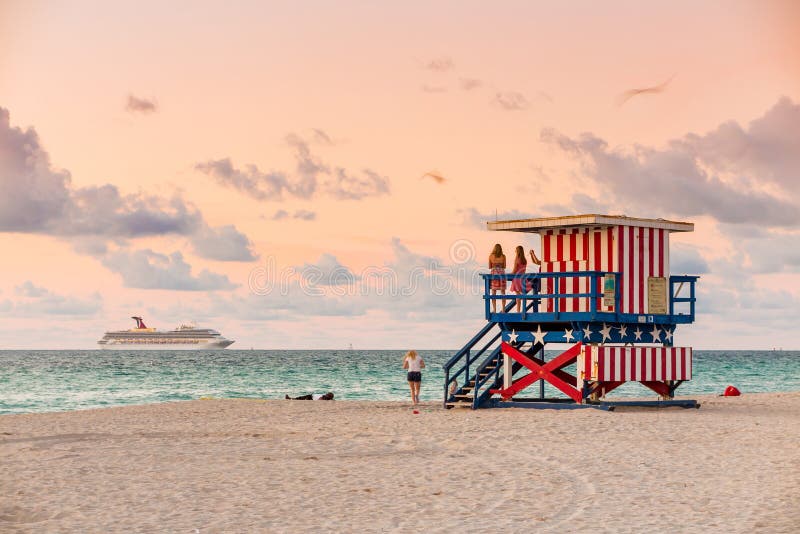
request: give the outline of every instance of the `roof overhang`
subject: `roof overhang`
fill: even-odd
[[[662,219],[650,219],[613,215],[584,214],[580,215],[499,221],[490,221],[486,223],[488,230],[497,231],[509,231],[535,233],[539,233],[546,230],[582,227],[611,226],[629,226],[662,229],[672,232],[691,232],[695,228],[693,223],[673,221]]]

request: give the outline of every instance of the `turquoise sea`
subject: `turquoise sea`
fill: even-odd
[[[70,410],[193,399],[204,397],[278,399],[288,393],[293,396],[307,393],[332,391],[339,400],[408,400],[405,372],[400,368],[404,351],[315,350],[309,351],[265,350],[186,351],[66,351],[0,351],[0,414]],[[681,386],[677,395],[684,397],[694,394],[720,393],[729,383],[736,386],[743,392],[800,391],[800,351],[694,351],[694,379]],[[428,367],[423,375],[422,400],[441,400],[443,387],[443,364],[455,351],[423,351]],[[620,388],[615,396],[649,396],[653,393],[632,382]]]

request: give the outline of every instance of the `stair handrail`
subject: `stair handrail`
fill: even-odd
[[[485,337],[493,327],[497,325],[497,321],[488,321],[486,325],[466,344],[452,357],[443,365],[445,373],[444,394],[444,404],[446,405],[450,398],[449,386],[451,382],[463,372],[466,372],[465,385],[469,378],[469,366],[481,357],[490,346],[500,338],[502,332],[497,332],[488,343],[473,356],[471,353],[472,348]],[[451,370],[453,366],[466,356],[466,360],[463,366],[451,376]],[[505,312],[511,309],[515,305],[514,301],[508,303],[503,311]]]
[[[483,393],[479,392],[480,387],[487,383],[490,378],[494,377],[494,384],[499,379],[502,362],[501,361],[501,346],[498,346],[493,352],[491,356],[484,361],[478,368],[475,373],[475,385],[473,391],[473,409],[478,409],[487,397],[491,396],[491,387],[486,389]],[[496,361],[495,367],[481,382],[480,374],[491,361]],[[531,301],[526,303],[523,309],[523,313],[535,305],[537,301]],[[515,346],[522,345],[522,342],[514,345]]]
[[[480,393],[480,388],[493,376],[495,380],[499,376],[499,372],[501,364],[500,359],[501,351],[501,347],[499,346],[492,351],[491,355],[482,362],[475,371],[475,383],[473,391],[473,409],[477,409],[483,401],[485,396],[489,391],[488,389],[482,393]],[[482,379],[480,375],[490,362],[495,362],[496,364],[493,370],[491,371]]]

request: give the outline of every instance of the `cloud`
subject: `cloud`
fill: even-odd
[[[207,226],[193,235],[191,239],[196,253],[203,258],[221,261],[254,261],[258,257],[252,250],[252,242],[232,225],[227,225],[214,228]]]
[[[301,198],[310,198],[316,190],[319,176],[330,172],[329,167],[311,153],[308,143],[294,134],[289,134],[286,139],[287,143],[295,150],[296,169],[296,173],[299,179],[292,187],[292,193]]]
[[[795,195],[772,193],[767,186],[775,185],[796,190],[800,177],[800,157],[791,151],[800,149],[800,136],[790,141],[793,133],[800,134],[800,109],[784,98],[763,117],[753,122],[746,131],[734,123],[727,123],[705,137],[692,134],[671,142],[663,149],[638,145],[627,151],[611,149],[606,141],[588,132],[572,139],[550,128],[541,131],[541,139],[579,160],[585,174],[604,191],[607,201],[622,206],[634,205],[653,213],[668,213],[683,217],[707,215],[723,223],[756,225],[765,227],[796,228],[800,226],[800,208]],[[783,113],[798,122],[784,121]]]
[[[710,272],[710,268],[707,260],[703,258],[698,249],[694,247],[680,243],[672,242],[669,247],[670,253],[670,272],[673,274],[681,274],[702,275]]]
[[[348,268],[341,264],[335,256],[326,252],[314,263],[306,263],[296,268],[305,282],[312,285],[327,286],[338,286],[355,284],[361,277],[356,275]]]
[[[453,60],[449,57],[443,56],[445,57],[435,58],[424,64],[424,68],[431,71],[438,72],[446,72],[452,70],[455,66]]]
[[[316,219],[316,212],[305,210],[298,210],[291,214],[285,210],[281,209],[277,210],[271,218],[273,220],[283,220],[291,218],[293,219],[307,221],[312,221]]]
[[[800,106],[787,97],[782,97],[762,117],[752,120],[746,129],[734,121],[723,123],[716,129],[704,135],[688,134],[682,139],[673,143],[673,150],[684,150],[706,165],[718,172],[754,177],[781,187],[784,194],[800,199]]]
[[[214,160],[196,164],[195,169],[210,176],[223,186],[232,188],[259,201],[280,200],[287,196],[303,199],[310,199],[320,191],[338,199],[360,200],[367,197],[388,194],[390,189],[388,179],[369,169],[362,170],[361,175],[357,176],[342,167],[332,168],[312,153],[308,143],[297,135],[291,134],[285,138],[287,143],[294,151],[296,163],[294,175],[290,178],[289,174],[282,172],[263,172],[254,165],[248,165],[241,169],[235,167],[229,158]]]
[[[384,177],[369,169],[363,169],[361,176],[350,175],[344,168],[337,168],[333,174],[330,181],[327,182],[325,189],[329,194],[335,198],[345,200],[359,200],[367,197],[378,196],[389,193],[389,181],[387,177]]]
[[[294,218],[306,221],[311,221],[316,219],[316,212],[305,210],[297,210],[293,216]]]
[[[218,159],[196,164],[195,169],[208,175],[215,179],[217,183],[223,186],[232,188],[257,200],[280,200],[283,196],[284,191],[291,191],[287,176],[283,173],[275,172],[266,173],[261,171],[254,165],[248,165],[241,169],[235,168],[229,158]]]
[[[199,254],[210,259],[222,259],[226,257],[255,258],[249,250],[249,239],[231,227],[210,228],[199,211],[178,197],[166,198],[140,193],[123,195],[116,186],[109,184],[79,188],[73,188],[68,171],[52,169],[48,154],[41,145],[38,135],[32,128],[25,130],[11,126],[8,111],[0,107],[0,221],[0,231],[11,232],[41,233],[72,240],[78,252],[98,256],[106,253],[106,240],[122,240],[171,234],[187,236],[192,239]],[[222,252],[224,238],[229,240],[226,251]]]
[[[178,196],[168,200],[160,197],[141,194],[121,195],[116,186],[108,184],[101,186],[94,186],[73,190],[70,199],[60,219],[51,222],[50,233],[57,235],[88,235],[129,238],[170,234],[188,235],[203,227],[203,216],[195,209],[186,205]]]
[[[482,87],[485,83],[481,80],[476,78],[460,78],[460,86],[462,90],[469,91]]]
[[[44,288],[35,286],[32,282],[27,281],[19,286],[15,286],[15,293],[18,295],[31,298],[39,298],[45,296],[49,294],[48,290]]]
[[[167,255],[157,253],[149,249],[130,251],[122,249],[107,254],[102,260],[103,265],[112,271],[122,276],[125,287],[144,289],[160,289],[190,291],[201,291],[230,290],[236,288],[235,284],[231,283],[227,276],[203,270],[196,276],[191,275],[191,266],[185,262],[181,253],[177,252]]]
[[[507,111],[518,111],[527,109],[530,104],[526,97],[521,93],[513,91],[507,91],[505,92],[497,92],[494,98],[494,102]]]
[[[455,309],[468,304],[467,317],[472,311],[477,318],[482,312],[480,297],[483,286],[476,274],[478,269],[474,259],[448,263],[437,257],[418,253],[412,250],[396,237],[391,240],[391,256],[381,265],[369,265],[358,271],[341,263],[335,255],[326,253],[313,262],[279,271],[268,259],[266,265],[251,272],[250,283],[251,295],[243,298],[237,295],[221,295],[208,297],[212,303],[208,308],[221,316],[253,319],[290,320],[315,316],[341,316],[345,317],[370,313],[389,313],[393,319],[404,319],[426,317],[440,318],[443,309]]]
[[[10,116],[8,110],[0,107],[0,170],[0,231],[25,232],[44,230],[51,226],[53,221],[61,218],[71,200],[69,187],[71,178],[67,171],[52,169],[48,153],[41,147],[37,133],[31,128],[24,130],[10,125]]]
[[[59,236],[99,235],[126,238],[172,233],[189,234],[199,227],[203,217],[198,212],[176,197],[170,200],[142,194],[121,195],[116,186],[108,185],[72,188],[70,175],[66,170],[53,170],[48,154],[41,145],[38,135],[32,128],[25,130],[11,126],[8,111],[0,107],[0,183],[0,231],[42,233]]]
[[[481,212],[473,207],[460,209],[456,211],[462,216],[462,220],[464,224],[485,230],[487,222],[498,220],[519,220],[535,218],[543,215],[532,212],[525,212],[517,210],[510,210],[494,212]]]
[[[156,101],[137,97],[129,93],[125,109],[125,110],[131,113],[136,113],[147,114],[157,112],[158,105]]]
[[[37,286],[30,281],[26,281],[15,287],[15,294],[22,298],[16,301],[6,300],[0,303],[0,312],[15,317],[38,317],[42,315],[82,316],[89,316],[93,315],[102,309],[102,297],[96,293],[87,298],[59,295],[43,287]]]

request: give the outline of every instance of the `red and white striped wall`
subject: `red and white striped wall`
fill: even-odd
[[[620,282],[621,308],[621,313],[647,313],[647,281],[649,277],[669,277],[669,231],[661,229],[622,226],[617,228],[618,237],[617,241],[620,271],[624,273]]]
[[[581,277],[560,277],[558,281],[560,294],[588,293],[590,278],[585,276]],[[542,262],[541,272],[576,272],[588,270],[588,261],[552,261],[550,262]],[[584,297],[559,298],[559,312],[589,311],[589,299]],[[542,293],[554,294],[555,279],[549,278],[542,281]],[[547,299],[547,312],[552,312],[554,308],[554,299]]]
[[[652,381],[675,380],[690,380],[692,373],[692,347],[643,347],[601,346],[584,345],[582,357],[578,358],[578,377],[583,373],[583,380],[604,381]]]
[[[590,270],[620,272],[620,313],[647,314],[647,281],[649,277],[669,277],[669,230],[631,226],[615,226],[590,228],[570,228],[555,230],[547,230],[542,233],[542,272],[563,272],[579,270]],[[568,302],[574,299],[566,299],[559,307],[559,311],[588,311],[588,297],[584,302]],[[560,292],[582,292],[586,290],[573,291],[571,285],[580,289],[582,281],[578,278],[564,282]],[[614,311],[612,307],[604,307],[600,297],[597,304],[598,311]],[[543,291],[552,292],[552,284],[544,283]],[[553,311],[553,302],[548,302],[548,311]],[[596,290],[602,292],[601,279]]]

